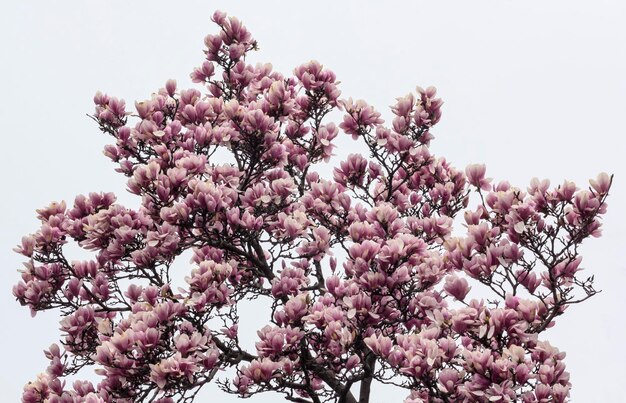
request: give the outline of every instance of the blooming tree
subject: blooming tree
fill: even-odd
[[[440,120],[442,103],[432,86],[398,99],[392,109],[393,121],[386,127],[379,112],[363,101],[341,100],[335,75],[314,60],[296,68],[292,76],[283,76],[267,64],[248,65],[246,58],[258,45],[240,21],[216,11],[212,19],[220,28],[219,34],[206,36],[206,60],[190,75],[208,91],[179,90],[172,79],[148,100],[135,103],[135,112],[128,112],[123,100],[97,93],[93,119],[115,142],[104,150],[128,179],[128,190],[142,198],[139,210],[122,207],[111,192],[77,196],[71,208],[61,201],[37,211],[42,226],[15,250],[27,257],[20,282],[12,289],[18,301],[33,312],[58,308],[63,339],[44,352],[50,363],[46,371],[24,387],[23,402],[190,402],[204,385],[214,380],[223,391],[246,397],[272,390],[292,402],[368,402],[372,385],[379,382],[406,389],[406,402],[567,402],[571,384],[562,359],[566,356],[541,336],[567,308],[596,294],[592,277],[583,277],[578,247],[587,236],[598,236],[612,177],[602,173],[584,190],[567,181],[555,187],[534,178],[526,190],[486,178],[484,165],[471,165],[461,172],[430,152],[431,128]],[[267,325],[257,331],[256,349],[245,349],[238,332],[240,302],[256,298],[267,301]],[[369,155],[351,154],[334,169],[333,178],[322,178],[314,167],[331,157],[336,137],[348,135],[366,147]],[[189,249],[194,255],[184,284],[173,285],[170,270],[177,257]],[[92,260],[70,261],[65,249],[70,240],[93,254]],[[76,381],[70,386],[63,380],[93,366],[101,382]],[[330,123],[327,115],[336,109],[344,113],[341,124]],[[458,215],[465,222],[462,236],[452,233]],[[489,297],[469,298],[471,287]]]

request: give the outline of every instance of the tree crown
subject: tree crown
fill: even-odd
[[[77,196],[71,208],[61,201],[37,211],[42,226],[15,249],[28,258],[13,295],[33,312],[58,308],[63,339],[45,352],[51,365],[24,389],[23,402],[72,402],[191,401],[204,384],[215,380],[224,391],[246,397],[270,390],[293,402],[367,402],[374,381],[407,389],[407,402],[505,401],[566,402],[571,387],[561,352],[539,336],[569,307],[596,294],[592,277],[581,277],[580,243],[590,236],[598,236],[612,177],[602,173],[584,190],[567,181],[555,187],[534,178],[526,190],[486,178],[485,165],[469,165],[463,173],[430,152],[431,128],[440,121],[442,103],[432,86],[396,100],[391,125],[386,127],[379,112],[362,100],[341,99],[335,74],[313,60],[296,68],[291,76],[283,76],[267,64],[249,65],[247,56],[258,44],[240,21],[217,11],[212,17],[220,33],[205,37],[205,60],[190,76],[208,90],[205,94],[196,89],[179,90],[173,80],[128,113],[124,101],[97,92],[93,120],[115,141],[104,150],[128,181],[128,191],[141,197],[141,208],[134,210],[119,205],[111,192]],[[240,302],[256,298],[267,302],[268,324],[258,331],[254,351],[243,348],[238,331]],[[333,178],[321,178],[315,167],[331,158],[336,137],[348,135],[365,147],[368,155],[351,154],[334,169]],[[170,270],[175,259],[187,250],[193,251],[192,268],[182,287],[173,285]],[[78,380],[69,388],[62,379],[92,366],[103,379],[97,384]],[[71,241],[95,255],[90,261],[70,261],[64,248]],[[470,298],[471,285],[482,285],[490,297]],[[453,224],[462,211],[465,235],[453,235]],[[344,112],[339,125],[329,122],[330,111]],[[217,375],[219,370],[231,368],[232,380]],[[477,206],[468,208],[472,192]]]

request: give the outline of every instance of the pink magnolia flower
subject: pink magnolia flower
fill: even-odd
[[[456,275],[451,275],[446,278],[444,290],[458,300],[463,301],[471,288],[468,283],[466,279],[457,277]]]
[[[275,373],[281,366],[279,363],[273,361],[268,358],[264,358],[260,360],[256,360],[252,361],[250,365],[246,367],[242,370],[243,375],[255,382],[268,382],[274,377]]]
[[[467,176],[469,183],[478,188],[484,190],[489,190],[490,186],[489,184],[491,180],[489,178],[485,178],[486,168],[484,164],[472,164],[466,168],[465,172]]]
[[[608,193],[612,181],[612,177],[607,174],[603,172],[599,174],[595,180],[590,180],[589,182],[591,186],[598,194],[602,195]]]

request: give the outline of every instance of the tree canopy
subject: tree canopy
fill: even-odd
[[[203,385],[216,381],[224,392],[246,397],[265,392],[279,393],[288,401],[366,403],[376,382],[406,388],[407,402],[567,402],[571,385],[563,360],[565,355],[541,336],[569,306],[594,296],[593,276],[582,276],[579,246],[586,237],[598,236],[612,178],[603,172],[584,190],[567,181],[552,188],[547,180],[532,179],[526,190],[487,178],[485,165],[475,164],[460,170],[429,151],[433,128],[441,118],[442,103],[432,86],[397,99],[391,124],[386,126],[379,112],[363,100],[342,99],[335,74],[314,60],[295,68],[291,77],[275,72],[270,64],[248,64],[247,56],[258,44],[239,20],[217,11],[212,17],[220,31],[205,38],[205,59],[190,76],[205,89],[178,89],[174,79],[128,112],[123,100],[97,92],[93,117],[100,130],[114,139],[104,152],[127,179],[128,190],[142,199],[139,210],[122,207],[111,192],[77,196],[72,206],[59,201],[37,211],[42,226],[15,249],[27,258],[21,280],[12,290],[17,299],[33,311],[59,309],[63,339],[45,351],[51,365],[24,389],[24,402],[77,402],[192,401]],[[240,302],[259,299],[267,309],[267,325],[258,330],[254,351],[243,347],[238,330]],[[334,169],[333,177],[323,178],[315,168],[332,156],[336,136],[350,136],[368,149],[367,155],[352,153]],[[174,260],[186,251],[192,251],[191,269],[183,284],[173,284],[171,269]],[[69,387],[63,379],[83,372],[83,368],[95,368],[101,382],[76,381]],[[94,254],[91,260],[75,261],[68,258],[67,245],[71,242]],[[330,121],[333,110],[344,114],[339,125]],[[462,222],[463,234],[456,234],[454,223]]]

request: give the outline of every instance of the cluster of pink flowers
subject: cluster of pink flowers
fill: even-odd
[[[432,86],[396,100],[391,127],[386,127],[380,113],[362,100],[341,100],[335,75],[314,60],[296,68],[289,78],[273,70],[270,64],[248,65],[247,56],[258,45],[240,21],[217,11],[212,19],[220,28],[219,34],[206,36],[205,60],[190,76],[208,91],[180,90],[172,79],[148,100],[136,102],[132,113],[120,99],[97,93],[93,118],[114,141],[104,151],[127,179],[128,190],[142,198],[139,210],[125,208],[109,193],[78,196],[70,209],[63,201],[37,211],[42,226],[15,249],[28,259],[13,295],[33,312],[58,308],[63,339],[44,353],[51,363],[45,372],[24,387],[23,402],[75,402],[190,401],[205,383],[216,381],[224,391],[246,397],[271,390],[294,402],[367,402],[374,381],[405,387],[408,402],[566,402],[571,388],[563,354],[541,336],[569,306],[594,296],[593,277],[583,278],[578,245],[589,236],[598,236],[612,178],[602,173],[584,190],[567,181],[552,189],[547,181],[533,180],[526,191],[486,177],[485,165],[471,165],[463,172],[430,152],[431,129],[440,120],[442,103]],[[258,298],[268,301],[268,325],[258,331],[255,351],[247,351],[239,339],[239,302]],[[369,155],[351,154],[335,168],[333,178],[321,178],[314,166],[331,158],[337,136],[348,135],[365,146]],[[189,249],[194,253],[184,284],[173,284],[170,270],[176,258]],[[63,379],[88,367],[95,367],[101,382],[75,381],[70,388]],[[71,261],[66,256],[69,241],[94,254],[91,260]],[[455,219],[462,211],[467,234],[453,236]],[[326,121],[334,109],[345,112],[340,125]],[[232,379],[215,378],[219,371],[230,368],[236,373]],[[478,207],[467,209],[473,192]]]

